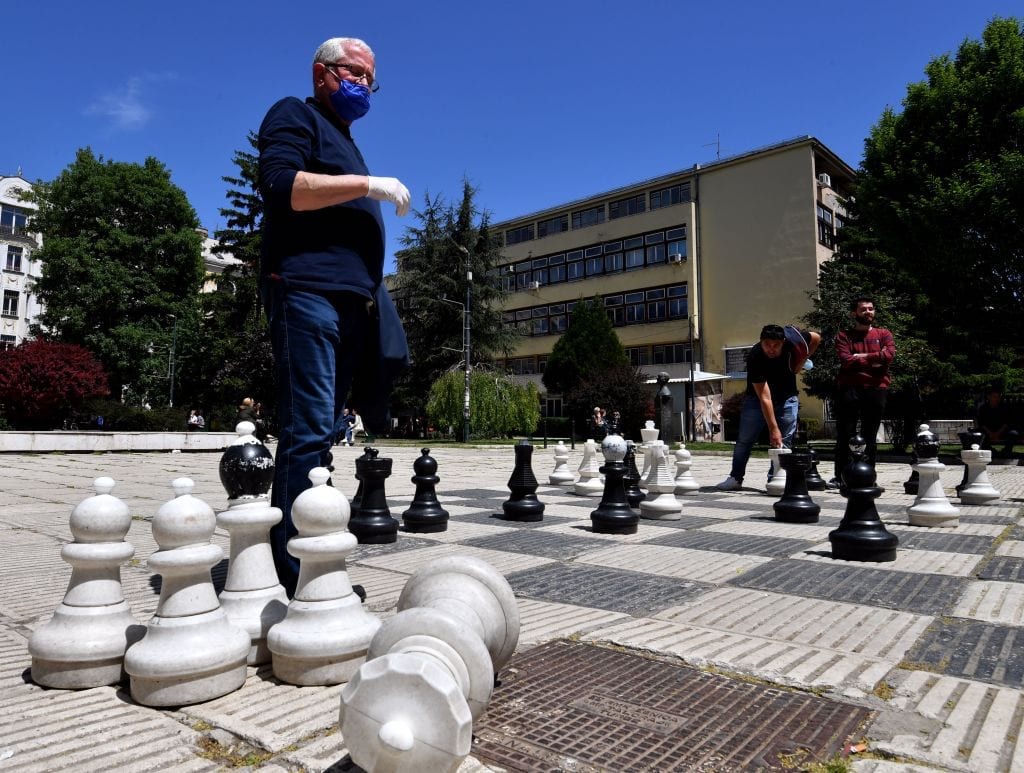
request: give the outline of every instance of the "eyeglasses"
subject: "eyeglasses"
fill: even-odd
[[[381,86],[374,78],[373,74],[367,71],[361,66],[353,64],[341,62],[325,63],[325,68],[337,67],[346,70],[353,79],[357,81],[363,81],[371,92],[377,92]],[[332,72],[335,76],[340,78],[337,73]]]

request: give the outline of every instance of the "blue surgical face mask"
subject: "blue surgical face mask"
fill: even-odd
[[[350,123],[364,116],[370,108],[370,90],[366,86],[340,79],[338,90],[330,95],[330,99],[332,106],[341,119]]]

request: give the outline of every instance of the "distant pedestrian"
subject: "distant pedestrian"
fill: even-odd
[[[196,431],[201,429],[201,424],[202,418],[197,410],[192,409],[187,420],[187,427],[188,431]]]

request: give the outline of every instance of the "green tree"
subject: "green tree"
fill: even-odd
[[[241,262],[227,267],[218,279],[217,290],[203,295],[202,348],[193,362],[191,382],[200,385],[195,398],[230,422],[242,397],[250,396],[263,403],[264,414],[272,413],[276,404],[272,351],[259,297],[258,280],[263,204],[258,192],[258,156],[250,150],[237,150],[232,159],[238,171],[236,175],[221,178],[229,185],[226,194],[229,205],[219,210],[227,225],[213,233],[216,244],[212,249],[215,254],[232,257]],[[250,132],[247,137],[247,144],[255,151],[257,140],[255,133]]]
[[[392,413],[422,414],[432,384],[449,369],[458,368],[463,359],[463,314],[459,304],[465,304],[467,284],[471,287],[471,340],[472,368],[510,352],[516,333],[502,324],[501,308],[504,292],[498,279],[498,263],[502,257],[489,228],[489,214],[478,209],[475,202],[477,190],[466,180],[458,206],[446,202],[441,196],[426,197],[423,210],[415,213],[420,225],[407,229],[401,240],[404,248],[396,253],[397,272],[394,278],[393,291],[410,348],[412,366],[396,386]],[[473,279],[467,281],[467,264]]]
[[[1000,374],[1006,363],[1021,363],[1024,352],[1019,332],[1024,324],[1024,29],[1019,19],[996,19],[987,24],[980,41],[966,39],[953,58],[944,54],[926,65],[927,80],[909,85],[901,113],[887,108],[865,142],[865,155],[850,204],[851,222],[841,231],[842,262],[861,262],[875,270],[870,274],[848,271],[864,289],[880,296],[898,287],[898,310],[906,315],[908,327],[897,340],[898,349],[914,337],[926,343],[937,363],[932,404],[935,410],[961,410],[978,384]],[[825,308],[834,302],[826,294],[836,288],[822,287]]]
[[[169,395],[167,366],[176,318],[178,351],[186,351],[195,343],[198,326],[198,294],[203,272],[196,214],[182,190],[172,183],[169,171],[156,158],[147,158],[143,164],[106,161],[87,148],[78,151],[75,160],[54,181],[37,184],[32,196],[39,208],[32,225],[43,237],[43,246],[34,254],[42,262],[42,274],[33,289],[44,308],[32,333],[62,342],[82,345],[95,354],[109,372],[111,391],[118,396],[124,386],[135,402],[162,401]]]
[[[471,373],[470,393],[472,436],[479,438],[492,438],[515,434],[532,434],[540,418],[538,392],[534,384],[519,385],[506,375],[484,368],[478,368]],[[431,387],[426,409],[427,416],[432,425],[439,428],[453,427],[457,436],[462,423],[464,390],[464,371],[452,370],[442,375]]]
[[[648,391],[644,383],[644,374],[631,365],[599,298],[588,300],[579,299],[570,318],[568,328],[555,344],[547,361],[542,381],[549,393],[562,394],[565,411],[575,420],[578,429],[585,427],[592,408],[599,405],[609,410],[618,409],[622,416],[622,432],[642,425]]]

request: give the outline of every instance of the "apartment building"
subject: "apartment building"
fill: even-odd
[[[652,385],[658,372],[667,372],[677,415],[677,436],[689,425],[691,408],[698,438],[720,437],[722,397],[745,387],[745,355],[765,323],[795,323],[810,307],[820,265],[833,256],[837,231],[844,223],[844,195],[855,171],[815,137],[804,136],[622,187],[494,224],[504,243],[501,280],[509,293],[504,309],[505,323],[517,326],[525,334],[506,367],[517,376],[539,382],[546,360],[579,299],[600,298],[631,361],[649,374]],[[802,414],[822,418],[821,402],[803,399]],[[549,415],[559,414],[559,395],[547,395]]]
[[[28,224],[35,207],[32,203],[23,201],[21,195],[31,189],[31,184],[22,177],[20,172],[13,176],[0,176],[0,283],[3,295],[0,311],[0,351],[17,346],[29,335],[29,328],[42,309],[31,291],[31,282],[41,274],[41,265],[32,255],[41,245],[41,239],[28,231]]]

